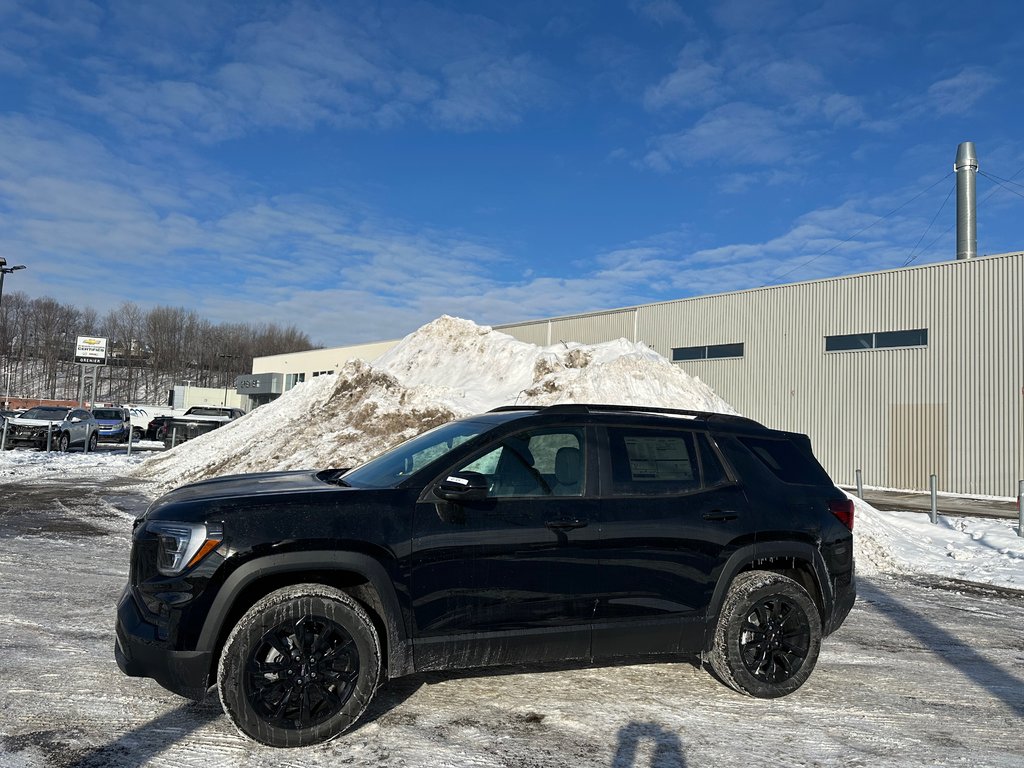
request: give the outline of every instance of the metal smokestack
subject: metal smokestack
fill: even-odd
[[[978,168],[978,163],[973,142],[959,143],[954,168],[957,175],[956,188],[957,193],[956,232],[957,248],[956,259],[967,259],[977,257],[976,210],[976,190],[975,179]]]

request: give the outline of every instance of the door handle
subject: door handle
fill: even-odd
[[[738,514],[732,511],[714,510],[713,511],[702,514],[703,519],[707,521],[729,521],[737,519]]]
[[[560,520],[546,522],[545,525],[549,530],[560,531],[568,530],[585,527],[588,523],[586,521],[576,520]]]

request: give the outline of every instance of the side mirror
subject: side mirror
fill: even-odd
[[[71,419],[71,423],[79,423],[83,420],[79,417],[74,417]]]
[[[488,494],[489,482],[486,476],[480,473],[471,471],[450,473],[434,486],[434,494],[444,500],[454,502],[461,502],[478,501],[486,499]]]

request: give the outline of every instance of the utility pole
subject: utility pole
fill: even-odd
[[[25,269],[25,265],[21,265],[7,266],[8,263],[5,257],[0,257],[0,320],[3,320],[2,307],[3,286],[5,276],[15,271]],[[7,339],[6,328],[6,322],[4,319],[3,333],[0,337],[0,351],[6,352]],[[10,371],[7,371],[7,399],[4,403],[5,407],[8,404],[10,392]]]

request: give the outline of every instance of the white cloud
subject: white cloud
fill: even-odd
[[[691,24],[692,20],[679,3],[672,0],[630,0],[630,8],[639,15],[663,26],[670,24]]]
[[[723,101],[726,96],[723,80],[723,68],[707,61],[707,46],[699,43],[691,43],[684,47],[678,58],[676,69],[655,85],[648,88],[644,95],[644,104],[651,111],[671,107],[692,109]]]
[[[972,66],[964,69],[956,75],[933,83],[928,90],[928,100],[930,105],[937,113],[946,115],[967,113],[998,84],[999,79],[984,67]]]
[[[131,137],[160,136],[215,142],[268,128],[307,130],[321,124],[336,127],[390,127],[415,121],[462,131],[516,124],[528,110],[551,103],[554,81],[508,30],[477,15],[451,12],[429,4],[392,6],[355,3],[316,5],[297,2],[280,5],[237,4],[198,8],[195,20],[190,13],[169,14],[146,4],[116,4],[109,15],[84,3],[62,12],[10,12],[0,20],[10,22],[0,33],[0,72],[34,69],[40,81],[51,79],[47,87],[37,89],[40,102],[69,102],[107,119],[116,130]],[[54,77],[50,58],[64,58],[84,39],[102,35],[103,44],[75,61],[76,72],[71,77]]]
[[[645,157],[646,164],[655,170],[666,171],[678,166],[690,166],[706,163],[750,164],[762,165],[797,159],[792,137],[783,127],[780,115],[776,112],[750,104],[738,102],[721,106],[704,115],[693,127],[680,133],[663,135],[653,140],[651,149]]]

